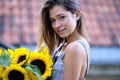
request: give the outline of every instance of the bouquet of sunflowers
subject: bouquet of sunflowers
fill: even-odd
[[[28,49],[26,48],[18,48],[14,50],[9,49],[7,50],[2,51],[4,50],[0,49],[0,80],[50,80],[52,75],[52,64],[53,66],[52,60],[46,48],[41,48],[41,51],[40,52],[34,51],[28,51]]]

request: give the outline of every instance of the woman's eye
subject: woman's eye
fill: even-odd
[[[50,20],[52,23],[56,21],[53,19]]]
[[[60,16],[59,19],[62,20],[66,17],[64,16]]]

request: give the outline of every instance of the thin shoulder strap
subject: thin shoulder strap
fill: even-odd
[[[63,50],[61,54],[60,55],[60,56],[62,59],[62,61],[65,55],[65,52]],[[63,47],[68,43],[63,43],[65,44],[61,47]]]
[[[52,56],[53,62],[55,61],[55,56],[58,50],[59,52],[60,48],[62,48],[64,44],[61,44],[58,46],[59,47],[55,49]]]
[[[79,40],[79,41],[85,49],[87,56],[87,67],[85,75],[85,78],[88,72],[90,61],[89,56],[88,52],[89,54],[89,50],[86,44],[83,40]]]
[[[56,53],[63,45],[64,44],[60,44],[54,51],[52,55],[54,57]]]

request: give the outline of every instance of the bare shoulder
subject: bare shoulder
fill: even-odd
[[[69,43],[66,47],[65,51],[65,55],[68,55],[74,57],[72,56],[77,57],[83,57],[84,58],[86,54],[85,51],[84,47],[81,45],[83,44],[81,44],[77,41],[76,41]]]

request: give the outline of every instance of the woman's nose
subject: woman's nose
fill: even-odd
[[[60,27],[60,22],[56,20],[54,26],[56,28]]]

